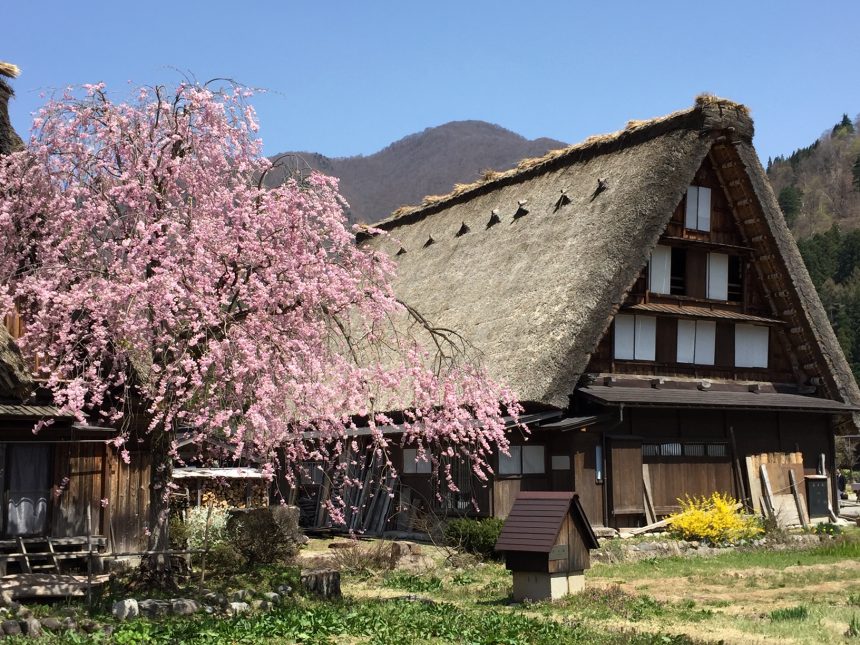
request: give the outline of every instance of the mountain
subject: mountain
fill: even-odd
[[[466,183],[477,179],[484,169],[507,170],[523,158],[541,156],[549,150],[567,146],[562,142],[547,138],[529,140],[500,126],[481,121],[470,120],[452,122],[408,136],[371,155],[339,158],[330,158],[315,152],[293,152],[274,156],[283,158],[286,168],[274,169],[267,178],[268,185],[276,185],[282,182],[288,170],[303,172],[309,168],[340,178],[340,192],[350,204],[350,221],[371,223],[380,220],[402,205],[418,204],[425,195],[448,193],[456,183]]]
[[[860,228],[860,118],[853,120],[844,115],[842,119],[809,146],[797,150],[787,156],[781,156],[768,162],[768,175],[790,227],[798,239],[825,232],[835,224],[844,230]]]

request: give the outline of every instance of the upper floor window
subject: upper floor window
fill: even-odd
[[[428,456],[427,460],[418,458],[418,450],[415,448],[403,448],[403,474],[427,474],[432,472],[432,464]]]
[[[545,447],[541,445],[511,445],[509,448],[509,456],[499,452],[499,475],[545,474]]]
[[[677,362],[704,365],[714,365],[715,351],[716,323],[712,321],[679,320],[677,331]]]
[[[769,328],[765,326],[745,324],[735,324],[735,367],[741,367],[764,368],[768,367],[769,341]]]
[[[711,189],[706,187],[698,186],[690,186],[687,191],[686,202],[685,228],[702,231],[710,231],[711,201]]]
[[[614,358],[619,359],[654,361],[656,352],[656,318],[652,316],[626,315],[621,314],[615,317],[614,326]]]

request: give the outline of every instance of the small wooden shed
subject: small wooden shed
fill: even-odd
[[[574,492],[533,491],[518,493],[496,544],[496,550],[505,553],[506,567],[513,572],[513,595],[515,601],[553,599],[581,591],[584,587],[584,571],[590,567],[590,549],[598,549],[598,541],[580,503],[578,494]]]

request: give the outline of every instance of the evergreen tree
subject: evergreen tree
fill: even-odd
[[[849,118],[847,114],[843,114],[842,120],[834,126],[832,132],[832,136],[837,136],[841,134],[853,134],[855,130],[854,125]]]
[[[784,214],[788,226],[792,227],[796,221],[802,206],[802,191],[793,185],[789,185],[781,190],[778,199],[779,204]]]
[[[856,191],[860,191],[860,155],[857,156],[852,167],[853,179],[853,186]]]

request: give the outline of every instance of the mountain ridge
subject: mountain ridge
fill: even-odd
[[[314,151],[288,152],[273,156],[272,160],[285,159],[289,171],[301,172],[311,169],[339,178],[341,193],[350,205],[347,214],[351,222],[373,223],[387,216],[400,206],[419,203],[424,196],[449,192],[455,183],[474,181],[485,169],[507,170],[524,158],[540,156],[552,149],[567,146],[564,142],[545,137],[531,140],[501,126],[480,120],[462,120],[429,127],[395,141],[372,154],[343,157],[329,157]],[[267,185],[277,185],[283,181],[287,173],[287,167],[272,170],[267,179]]]

